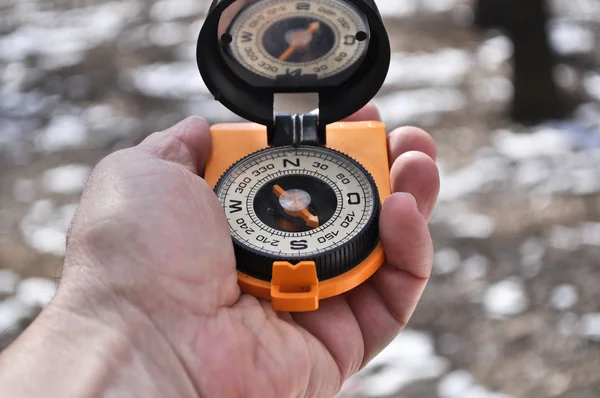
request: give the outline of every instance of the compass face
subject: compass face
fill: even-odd
[[[314,258],[336,250],[340,250],[357,240],[374,221],[378,213],[379,205],[376,187],[371,177],[358,163],[338,152],[318,147],[282,147],[262,151],[248,157],[239,162],[223,176],[216,189],[219,200],[224,208],[234,241],[246,250],[274,259],[287,260]]]
[[[228,44],[228,54],[243,68],[257,75],[272,80],[282,77],[299,77],[307,75],[316,76],[319,80],[340,74],[360,62],[368,49],[369,28],[365,18],[349,3],[338,0],[275,0],[271,1],[259,1],[243,9],[235,18],[222,41]]]

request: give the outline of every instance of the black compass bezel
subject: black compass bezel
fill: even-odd
[[[219,43],[218,26],[222,13],[237,0],[214,0],[198,38],[197,51],[197,60],[199,69],[206,86],[216,99],[233,112],[246,119],[267,126],[273,125],[274,94],[279,93],[308,92],[319,94],[319,124],[326,125],[339,121],[358,111],[374,97],[383,85],[389,69],[391,54],[390,42],[384,24],[373,0],[339,0],[351,4],[365,16],[370,29],[369,46],[361,62],[357,62],[354,68],[350,67],[347,74],[340,75],[341,79],[325,86],[311,84],[311,75],[307,75],[307,81],[302,83],[281,84],[277,87],[263,87],[258,78],[256,85],[250,84],[241,66],[237,66],[225,57]]]
[[[362,172],[373,192],[373,202],[374,208],[372,213],[361,232],[350,240],[341,245],[314,256],[298,257],[291,259],[284,256],[274,256],[246,245],[238,239],[232,236],[238,271],[260,280],[270,282],[272,275],[272,266],[274,261],[285,261],[295,264],[304,261],[314,261],[317,269],[317,275],[320,281],[324,281],[346,273],[356,267],[370,255],[380,242],[378,221],[382,206],[377,185],[373,177],[363,165],[345,153],[330,148],[309,146],[288,146],[276,148],[293,150],[316,149],[330,152],[350,163]],[[264,153],[272,150],[272,148],[266,148],[255,152],[237,161],[228,169],[223,174],[215,186],[214,191],[218,197],[219,191],[230,174],[234,172],[238,165],[250,158],[260,156]],[[357,250],[361,253],[352,253]]]

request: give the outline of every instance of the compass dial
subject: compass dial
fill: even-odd
[[[366,20],[351,4],[338,0],[274,0],[254,3],[246,8],[236,17],[227,33],[223,37],[222,42],[227,43],[230,56],[246,69],[258,75],[274,80],[279,76],[292,76],[315,75],[321,79],[336,75],[357,64],[366,53],[368,46],[369,29]]]
[[[235,245],[238,269],[265,280],[270,280],[272,263],[279,260],[294,262],[313,259],[317,265],[317,272],[321,280],[336,276],[358,265],[375,246],[378,241],[377,221],[380,205],[376,186],[368,172],[358,163],[345,155],[329,149],[307,146],[298,148],[286,147],[264,150],[249,156],[236,164],[222,177],[216,188],[216,193],[225,211]]]

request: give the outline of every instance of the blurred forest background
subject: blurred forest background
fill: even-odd
[[[549,397],[598,398],[600,389],[600,0],[377,0],[392,39],[394,57],[386,84],[375,100],[390,130],[407,123],[429,130],[438,144],[442,184],[439,204],[431,224],[436,250],[433,278],[408,329],[367,368],[346,383],[340,397],[467,398]],[[151,132],[165,128],[191,114],[202,115],[212,123],[240,120],[210,97],[195,64],[195,42],[209,3],[205,0],[0,0],[0,347],[7,346],[53,296],[60,275],[66,230],[85,182],[95,164],[110,152],[136,144]]]

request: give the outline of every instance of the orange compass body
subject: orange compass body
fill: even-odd
[[[321,282],[317,278],[314,262],[305,262],[295,266],[286,262],[273,262],[273,279],[280,283],[267,282],[238,272],[238,279],[242,291],[257,297],[272,300],[274,310],[294,312],[316,310],[320,300],[339,295],[350,290],[366,281],[383,264],[385,257],[380,243],[364,261],[350,271],[331,279]],[[327,147],[345,153],[364,165],[374,178],[382,202],[391,194],[386,129],[382,122],[340,122],[327,126]],[[264,126],[251,123],[242,124],[219,124],[212,126],[212,149],[205,172],[205,180],[214,188],[219,179],[231,165],[252,153],[268,147],[266,130]]]

